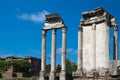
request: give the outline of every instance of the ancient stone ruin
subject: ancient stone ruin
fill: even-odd
[[[83,19],[81,19],[80,25],[78,29],[78,60],[77,71],[72,73],[73,80],[91,80],[95,79],[96,80],[110,80],[113,76],[115,77],[119,75],[119,64],[120,62],[118,60],[118,25],[116,20],[114,17],[101,7],[88,12],[84,12],[82,13],[83,17]],[[56,56],[56,30],[58,29],[62,29],[62,59],[61,67],[60,80],[67,80],[66,77],[66,54],[66,28],[62,19],[58,14],[48,14],[50,15],[46,15],[46,20],[45,25],[42,30],[42,54],[41,71],[39,80],[45,80],[45,74],[46,56],[46,33],[48,30],[52,30],[52,48],[51,52],[52,56],[51,55],[52,60],[51,61],[51,71],[49,76],[49,80],[55,80],[55,74]],[[114,36],[113,34],[114,39],[113,44],[114,42],[114,57],[113,55],[114,60],[110,60],[109,58],[110,54],[110,39],[109,39],[110,37],[109,32],[110,34],[110,29],[111,27],[114,31]]]
[[[101,78],[106,80],[110,76],[114,76],[118,75],[117,69],[118,61],[118,25],[116,19],[110,14],[102,8],[101,7],[96,9],[95,9],[92,11],[88,12],[84,12],[82,13],[83,17],[83,19],[81,19],[80,26],[78,32],[78,64],[77,71],[75,72],[73,72],[73,76],[74,80],[78,80],[88,78],[97,79],[101,79]],[[114,60],[112,61],[111,62],[109,58],[110,54],[110,43],[109,36],[110,38],[109,32],[110,34],[110,28],[113,28],[114,32],[114,42],[113,40],[114,46]]]
[[[46,15],[46,20],[45,25],[42,30],[42,56],[41,67],[41,71],[39,80],[45,80],[45,71],[46,65],[45,67],[46,63],[46,33],[48,30],[52,30],[52,44],[51,49],[52,47],[51,54],[51,59],[52,57],[51,62],[51,69],[50,73],[49,80],[55,80],[55,76],[56,62],[56,30],[58,29],[62,29],[62,57],[61,61],[62,59],[61,63],[62,61],[61,65],[62,63],[61,67],[60,80],[66,80],[66,75],[65,77],[66,73],[66,60],[65,62],[66,58],[66,29],[68,28],[66,28],[62,19],[58,14],[49,14],[51,15]]]

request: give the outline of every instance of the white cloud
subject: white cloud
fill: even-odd
[[[76,50],[72,48],[67,48],[66,52],[67,50],[67,53],[77,53],[77,50]],[[58,48],[57,51],[58,54],[61,54],[62,52],[62,48]]]
[[[38,50],[30,49],[29,52],[39,54],[41,53],[40,50]]]
[[[62,48],[57,48],[56,52],[59,54],[63,53],[62,52]]]
[[[45,15],[49,14],[49,12],[45,10],[41,11],[43,12],[32,13],[34,14],[29,14],[25,13],[20,15],[17,15],[18,18],[23,20],[32,21],[38,23],[44,22],[45,18]]]

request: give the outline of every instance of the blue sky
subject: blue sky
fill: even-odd
[[[0,56],[3,57],[10,55],[17,56],[32,56],[40,58],[41,56],[41,30],[44,24],[44,16],[45,14],[54,13],[58,13],[64,20],[65,24],[68,28],[67,33],[67,57],[70,58],[71,61],[77,62],[77,39],[78,27],[80,23],[80,19],[82,18],[81,12],[85,11],[89,11],[97,7],[102,6],[118,20],[118,25],[120,25],[120,11],[119,7],[120,3],[120,0],[1,0],[0,3]],[[61,53],[60,55],[61,47],[61,30],[58,30],[57,33],[57,63],[61,63]],[[50,57],[51,51],[51,31],[48,31],[47,36],[47,57]],[[47,58],[47,63],[50,63],[50,59]],[[112,47],[110,51],[111,53],[112,56]],[[110,39],[111,43],[112,41],[112,36]],[[112,32],[112,30],[110,34],[114,34]],[[119,41],[120,43],[120,38]]]

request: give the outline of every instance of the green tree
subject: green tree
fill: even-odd
[[[31,66],[31,64],[26,60],[22,60],[12,61],[0,60],[0,73],[2,73],[6,71],[9,67],[13,65],[17,65],[16,73],[17,72],[21,72],[25,74],[28,74],[30,77],[30,70],[29,70]]]
[[[77,67],[76,63],[72,62],[67,58],[66,61],[66,67],[67,65],[66,70],[68,74],[72,74],[73,71],[76,71]]]
[[[17,67],[17,72],[21,72],[27,74],[31,73],[30,72],[30,70],[29,70],[31,66],[31,64],[26,60],[20,60],[16,61],[18,68]]]
[[[73,80],[72,77],[72,72],[76,71],[77,70],[77,66],[76,63],[72,62],[67,58],[66,61],[66,66],[67,78],[69,80]]]
[[[14,63],[10,61],[0,60],[0,73],[2,73],[6,71],[6,70]]]

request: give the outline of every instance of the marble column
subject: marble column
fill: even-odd
[[[77,71],[82,71],[82,27],[79,27],[78,36],[78,62]]]
[[[46,64],[46,30],[42,30],[42,52],[41,65],[41,71],[39,80],[45,80],[45,76]]]
[[[93,66],[93,70],[97,69],[96,68],[96,24],[92,24],[92,46],[91,50],[92,48],[92,52],[93,64],[92,62]]]
[[[112,26],[114,27],[114,60],[118,60],[118,26],[116,25]]]
[[[49,80],[55,80],[55,75],[56,63],[56,29],[52,29],[52,49],[51,54],[52,52],[51,59],[51,68]]]
[[[62,28],[62,56],[61,63],[62,61],[61,66],[60,80],[66,80],[66,27]]]
[[[86,76],[89,77],[94,77],[94,73],[96,70],[96,24],[94,22],[91,26],[91,30],[92,28],[91,33],[91,56],[90,56],[92,61],[91,61],[90,65],[91,63],[91,67],[90,71],[87,72]],[[88,34],[89,34],[89,33],[88,32]]]
[[[114,53],[113,58],[114,60],[118,60],[118,27],[117,20],[114,18],[112,18],[111,21],[111,25],[113,26],[114,32]]]

